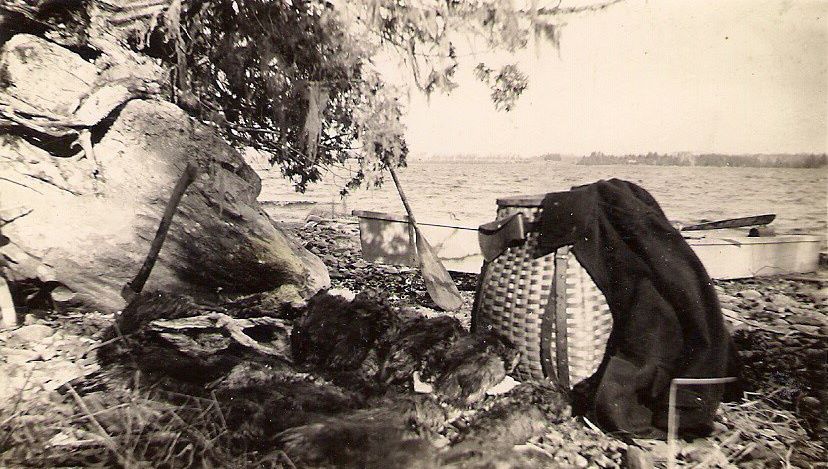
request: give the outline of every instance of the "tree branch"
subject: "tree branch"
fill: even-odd
[[[556,6],[552,8],[541,8],[536,10],[536,14],[548,16],[563,15],[582,13],[584,12],[599,11],[626,0],[610,0],[603,3],[577,7],[559,8],[560,3]],[[523,11],[524,14],[529,12]]]

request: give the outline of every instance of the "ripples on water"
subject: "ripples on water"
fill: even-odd
[[[643,187],[653,195],[671,220],[687,222],[728,218],[776,212],[777,218],[773,225],[779,233],[805,232],[826,235],[828,212],[828,168],[811,169],[639,166],[580,166],[568,163],[542,162],[512,163],[473,163],[415,162],[397,172],[418,220],[455,220],[465,226],[476,226],[494,218],[497,198],[511,195],[534,194],[566,190],[573,186],[615,177],[633,182]],[[263,175],[263,189],[259,201],[306,201],[315,203],[317,212],[331,209],[340,213],[356,209],[398,213],[403,214],[404,210],[390,178],[382,189],[359,190],[342,202],[338,195],[339,184],[329,181],[313,186],[304,194],[293,193],[287,184],[273,172]],[[285,210],[273,215],[277,218],[303,218],[310,208]]]

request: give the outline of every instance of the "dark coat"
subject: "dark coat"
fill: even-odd
[[[662,436],[667,422],[667,405],[670,380],[676,377],[704,378],[733,376],[739,373],[738,354],[726,329],[715,289],[701,262],[679,232],[669,222],[653,197],[634,183],[613,179],[574,188],[569,192],[548,194],[544,200],[540,224],[539,257],[565,245],[572,245],[574,254],[606,297],[614,322],[604,360],[595,375],[575,389],[576,409],[591,415],[610,430],[619,430],[642,436]],[[733,395],[739,391],[734,386],[710,385],[701,387],[680,387],[677,399],[681,431],[686,434],[705,434],[709,432],[716,409],[726,390]]]

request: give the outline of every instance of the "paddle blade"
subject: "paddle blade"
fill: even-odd
[[[422,273],[428,293],[436,305],[446,311],[454,311],[458,309],[462,306],[463,301],[458,289],[445,268],[428,242],[418,229],[416,229],[416,244]]]

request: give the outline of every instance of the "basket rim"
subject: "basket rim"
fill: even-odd
[[[501,197],[496,200],[497,205],[499,208],[508,207],[531,207],[535,208],[540,207],[547,194],[528,194],[530,195],[509,196]]]

